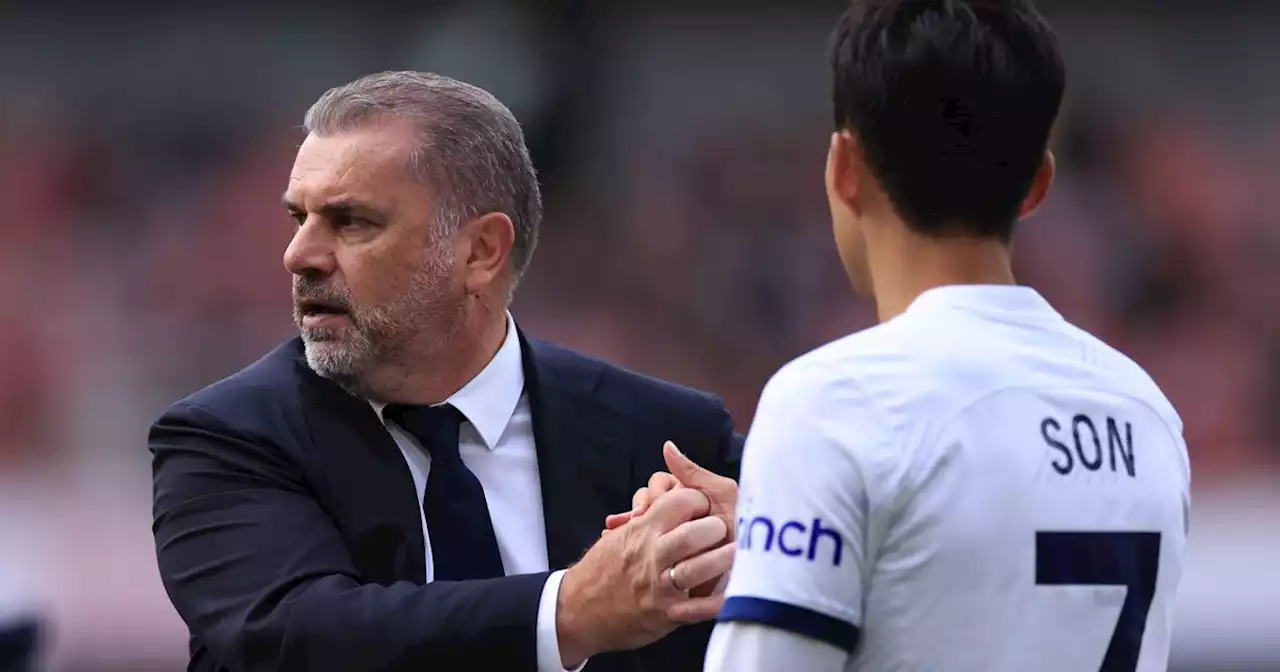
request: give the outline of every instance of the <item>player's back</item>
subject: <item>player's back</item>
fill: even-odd
[[[1171,625],[1171,596],[1179,580],[1185,539],[1188,466],[1178,417],[1150,378],[1128,358],[1067,322],[1027,288],[951,287],[928,293],[900,318],[829,348],[833,375],[850,374],[878,407],[903,451],[872,520],[870,580],[865,596],[862,642],[852,670],[1055,670],[1083,672],[1166,669]]]
[[[902,316],[817,349],[786,365],[766,386],[747,441],[742,468],[736,557],[708,660],[711,669],[775,669],[803,656],[816,669],[842,664],[852,671],[1040,672],[1152,672],[1167,667],[1173,594],[1180,579],[1186,533],[1189,469],[1178,416],[1150,378],[1127,357],[1066,322],[1034,291],[1023,287],[951,286],[925,292]]]

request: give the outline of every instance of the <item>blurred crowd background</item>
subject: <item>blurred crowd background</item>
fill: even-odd
[[[745,430],[764,380],[786,359],[873,321],[872,306],[850,294],[832,246],[821,175],[831,123],[824,38],[844,4],[840,0],[724,3],[588,1],[387,3],[370,0],[355,5],[218,3],[167,11],[50,4],[0,10],[0,270],[0,414],[0,617],[34,610],[51,625],[44,666],[49,670],[155,672],[184,669],[185,632],[158,582],[150,534],[148,424],[168,403],[250,362],[292,332],[288,277],[279,262],[292,226],[279,203],[306,107],[325,89],[374,70],[424,68],[493,90],[524,122],[548,201],[542,240],[513,312],[536,335],[722,395]],[[1174,670],[1280,670],[1280,282],[1280,38],[1280,4],[1241,3],[1041,1],[1059,32],[1068,63],[1069,95],[1054,142],[1062,174],[1045,210],[1024,225],[1016,251],[1020,278],[1042,291],[1066,316],[1122,348],[1150,370],[1182,413],[1194,468],[1193,532],[1178,617]]]

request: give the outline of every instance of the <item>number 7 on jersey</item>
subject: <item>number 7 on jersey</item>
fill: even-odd
[[[1155,592],[1159,564],[1161,537],[1160,532],[1036,532],[1036,584],[1041,585],[1061,586],[1074,585],[1106,585],[1125,586],[1127,590],[1112,636],[1098,672],[1134,672],[1137,668],[1146,621]]]

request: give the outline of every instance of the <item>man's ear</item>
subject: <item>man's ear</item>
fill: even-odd
[[[1043,155],[1041,164],[1037,171],[1027,195],[1019,208],[1019,219],[1027,217],[1034,213],[1046,200],[1056,174],[1056,160],[1052,152],[1046,148]]]
[[[513,222],[505,213],[492,212],[477,217],[465,223],[457,240],[461,246],[460,254],[465,270],[466,291],[470,294],[476,294],[488,287],[499,277],[509,270],[511,253],[515,237]]]
[[[861,146],[856,135],[847,130],[839,130],[832,134],[828,154],[826,170],[826,185],[829,199],[838,202],[856,214],[860,210],[859,205]]]

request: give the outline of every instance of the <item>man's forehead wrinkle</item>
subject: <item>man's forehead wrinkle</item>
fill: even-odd
[[[351,173],[356,167],[344,169],[343,174],[333,176],[333,179],[312,180],[305,176],[295,176],[290,179],[290,185],[283,198],[286,204],[312,210],[318,209],[324,206],[354,204],[373,206],[394,202],[394,194],[385,180],[376,178],[353,181]]]
[[[349,204],[360,205],[387,214],[394,212],[407,195],[401,192],[409,185],[416,192],[422,184],[409,174],[414,138],[399,127],[389,132],[384,127],[323,136],[311,136],[301,145],[286,191],[286,203],[300,210],[315,212],[329,206]]]
[[[387,212],[394,210],[398,199],[394,193],[382,193],[375,197],[364,192],[341,189],[333,191],[300,192],[285,201],[286,206],[312,212],[319,211],[328,208],[350,207],[359,210],[373,210]]]
[[[358,170],[361,166],[355,161],[348,161],[344,166],[339,164],[338,168],[341,172],[336,176],[335,181],[340,184],[348,182],[351,178],[352,173]]]

